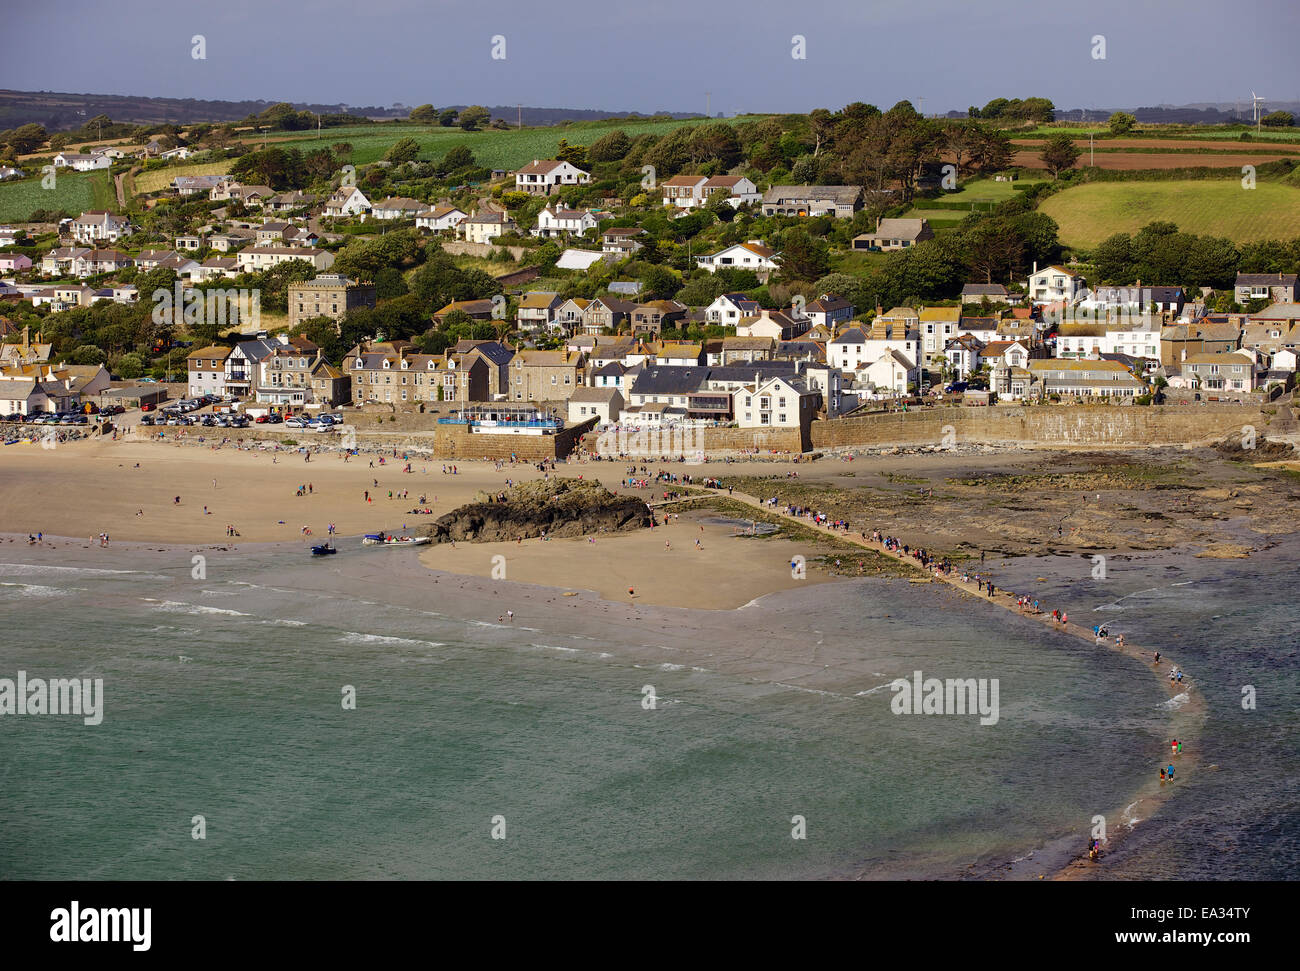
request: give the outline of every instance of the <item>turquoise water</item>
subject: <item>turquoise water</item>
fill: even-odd
[[[0,549],[0,675],[103,677],[106,715],[98,727],[68,717],[0,716],[0,876],[11,879],[670,878],[959,876],[995,872],[998,864],[1036,852],[1046,865],[1058,840],[1078,850],[1094,813],[1110,813],[1143,784],[1172,723],[1163,692],[1142,666],[934,586],[870,580],[825,584],[769,597],[737,612],[640,609],[425,574],[406,551],[362,551],[346,540],[338,557],[308,563],[299,551],[210,552],[205,580],[193,580],[189,552]],[[893,715],[887,683],[920,668],[927,676],[1000,679],[1000,719]],[[1073,614],[1098,597],[1062,581],[1060,594]],[[1266,644],[1294,643],[1290,617],[1278,621]],[[807,840],[790,838],[795,814],[806,819]],[[206,819],[206,840],[190,838],[195,814]],[[356,710],[340,705],[345,685],[356,687]],[[642,707],[644,685],[655,688],[657,709]],[[1244,623],[1252,623],[1248,599],[1233,598]],[[496,816],[505,817],[505,840],[490,838]],[[513,624],[496,622],[508,604],[517,611]],[[1148,865],[1135,839],[1134,872]]]

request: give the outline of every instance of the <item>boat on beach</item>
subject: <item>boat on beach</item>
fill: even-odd
[[[385,533],[371,533],[365,535],[362,540],[362,545],[373,546],[412,546],[430,543],[430,537],[399,536]]]
[[[313,545],[310,550],[312,556],[323,556],[336,554],[337,550],[331,542],[321,544]]]

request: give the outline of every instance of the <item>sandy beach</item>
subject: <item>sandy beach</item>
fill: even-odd
[[[593,591],[605,600],[714,610],[736,608],[766,594],[832,579],[825,572],[807,571],[804,579],[795,579],[790,568],[791,557],[810,553],[807,545],[779,538],[768,539],[739,535],[736,526],[704,522],[719,517],[706,512],[687,512],[655,528],[626,534],[516,543],[443,544],[421,550],[420,561],[431,569],[481,577],[493,577],[525,583]]]
[[[527,463],[497,468],[484,461],[456,462],[457,474],[443,474],[443,462],[413,457],[409,474],[401,457],[352,456],[346,463],[339,453],[317,453],[309,463],[292,448],[277,452],[186,444],[91,440],[48,450],[33,446],[12,446],[0,453],[0,529],[13,543],[38,532],[98,547],[98,534],[107,533],[111,544],[126,542],[235,546],[258,543],[298,543],[305,547],[326,538],[331,522],[340,537],[355,537],[370,531],[416,530],[486,491],[499,492],[508,482],[541,478],[543,473]],[[429,548],[422,560],[429,569],[491,577],[494,555],[505,555],[509,580],[597,592],[602,598],[627,602],[629,586],[640,603],[729,610],[767,594],[829,579],[825,573],[809,570],[804,581],[791,576],[790,561],[795,552],[809,557],[817,552],[784,539],[738,538],[734,526],[704,523],[709,514],[688,512],[649,532],[583,539]],[[626,467],[619,463],[559,465],[557,475],[597,479],[620,492],[654,500],[655,490],[617,489]],[[424,494],[434,515],[410,515]],[[772,470],[768,463],[737,463],[733,468]],[[239,537],[226,536],[227,524],[236,527]],[[405,489],[410,498],[387,498]],[[311,487],[308,495],[297,495],[302,484]]]

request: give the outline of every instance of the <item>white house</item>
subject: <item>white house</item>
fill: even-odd
[[[737,325],[736,336],[741,338],[752,337],[769,338],[776,341],[789,341],[807,332],[812,324],[807,316],[796,317],[784,311],[773,311],[762,308],[756,316],[742,319]]]
[[[758,240],[752,240],[745,243],[734,244],[716,253],[698,258],[696,263],[700,268],[713,272],[721,268],[734,268],[754,270],[760,272],[760,278],[778,267],[775,251],[763,245]]]
[[[568,234],[580,235],[597,226],[598,220],[589,210],[564,209],[557,205],[553,210],[548,206],[539,212],[537,226],[530,231],[533,236],[546,238]]]
[[[448,230],[454,230],[461,222],[467,218],[467,214],[455,206],[445,205],[438,205],[416,214],[415,223],[417,228],[426,229],[432,232],[440,232]]]
[[[854,370],[871,362],[867,349],[868,335],[861,327],[850,327],[826,344],[827,364],[845,370]]]
[[[363,216],[371,211],[372,207],[370,202],[361,190],[354,186],[341,186],[328,199],[325,206],[324,215],[330,217],[340,217]]]
[[[112,241],[131,234],[134,230],[129,221],[124,217],[120,217],[103,210],[86,211],[71,221],[70,227],[74,240],[85,243]]]
[[[599,424],[607,424],[617,419],[625,404],[624,398],[618,388],[609,386],[599,387],[580,386],[575,388],[568,400],[568,420],[572,423],[580,423],[595,417],[599,419]]]
[[[705,198],[703,189],[708,177],[701,175],[676,175],[659,183],[662,193],[662,204],[686,210],[703,205]]]
[[[428,208],[426,203],[412,198],[404,197],[386,197],[385,199],[371,204],[370,216],[375,219],[384,220],[414,219],[417,215]]]
[[[215,345],[195,349],[187,356],[188,392],[192,397],[209,394],[226,395],[226,363],[232,348]]]
[[[718,296],[705,310],[706,319],[711,323],[726,325],[735,325],[744,318],[758,315],[760,304],[742,293],[728,293]]]
[[[69,167],[77,171],[82,172],[100,169],[108,169],[112,163],[112,159],[105,155],[99,154],[87,154],[67,152],[62,152],[54,156],[54,167]]]
[[[318,271],[328,270],[335,260],[334,254],[328,251],[305,247],[260,246],[247,248],[240,252],[237,257],[242,272],[260,272],[271,268],[281,263],[297,260],[307,261]]]
[[[493,212],[485,212],[472,215],[460,221],[456,227],[457,233],[469,242],[486,243],[499,236],[517,231],[518,227],[514,220],[507,213]]]
[[[810,424],[821,403],[821,393],[809,387],[800,378],[771,377],[765,381],[740,388],[733,393],[733,411],[738,426],[742,428],[757,428],[772,427],[797,428]]]
[[[974,336],[967,334],[949,340],[945,345],[943,351],[956,380],[965,380],[980,368],[980,354],[986,346],[985,342]]]
[[[544,160],[535,160],[516,171],[516,190],[533,194],[549,195],[554,188],[564,185],[588,184],[591,179],[591,175],[566,161]]]
[[[805,305],[804,312],[810,319],[813,326],[821,326],[832,332],[835,328],[852,320],[856,309],[848,300],[833,294],[823,294]]]
[[[877,394],[904,395],[908,393],[909,387],[919,379],[919,369],[913,361],[899,351],[893,350],[883,355],[860,371],[859,383],[863,380],[873,386]]]
[[[1035,263],[1026,288],[1030,298],[1034,304],[1056,303],[1060,302],[1073,303],[1086,290],[1086,279],[1059,265],[1050,265],[1040,270]]]
[[[996,341],[985,346],[980,353],[979,361],[983,364],[987,364],[991,367],[1000,365],[1009,368],[1027,368],[1030,357],[1030,349],[1027,342],[1022,340]]]

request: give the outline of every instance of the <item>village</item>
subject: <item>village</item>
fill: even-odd
[[[1030,260],[1063,252],[1060,244],[1021,242],[999,262],[999,283],[980,252],[940,298],[885,304],[890,291],[848,271],[844,260],[917,256],[942,241],[928,219],[896,215],[899,188],[763,183],[738,146],[723,146],[700,174],[680,173],[656,182],[655,167],[621,189],[586,157],[628,161],[627,137],[618,132],[511,170],[476,170],[485,179],[437,196],[444,182],[425,180],[429,201],[362,188],[406,186],[425,163],[387,160],[334,172],[325,195],[244,181],[229,173],[178,175],[148,198],[142,212],[85,211],[48,227],[0,227],[0,364],[0,417],[9,423],[89,425],[87,432],[154,423],[222,425],[283,422],[327,432],[403,415],[404,430],[456,421],[481,434],[546,435],[560,431],[735,429],[729,449],[771,448],[770,431],[790,431],[807,451],[814,425],[916,409],[1000,405],[1063,407],[1085,403],[1157,408],[1217,402],[1263,405],[1294,389],[1300,306],[1298,274],[1237,271],[1227,288],[1221,267],[1200,287],[1159,279],[1101,286],[1084,275],[1096,262]],[[54,154],[48,172],[88,172],[143,162],[166,169],[213,153],[167,139],[134,150],[93,146]],[[1020,176],[994,146],[982,179],[1015,181]],[[937,187],[937,166],[918,159],[909,193]],[[438,171],[475,172],[471,153],[453,148]],[[1009,211],[966,221],[1024,219],[1014,197]],[[116,327],[112,347],[97,346],[90,333]],[[280,151],[263,149],[236,158],[242,164]]]

